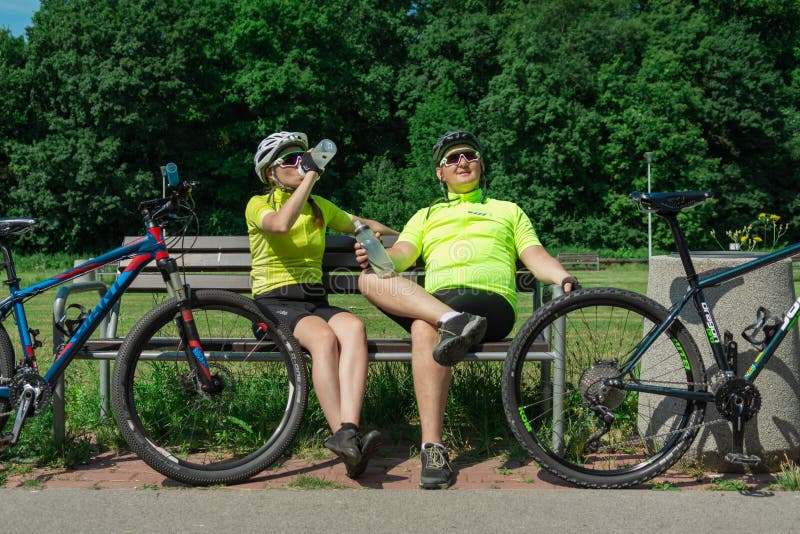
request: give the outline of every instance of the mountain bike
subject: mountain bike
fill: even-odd
[[[57,380],[144,267],[154,260],[161,273],[168,297],[138,320],[123,341],[115,360],[112,387],[113,411],[119,428],[130,448],[152,468],[173,480],[194,485],[239,483],[261,471],[280,457],[295,437],[305,411],[308,388],[307,371],[303,353],[290,331],[274,316],[243,295],[221,290],[193,290],[181,279],[178,258],[171,257],[167,249],[172,240],[188,239],[185,232],[195,217],[191,192],[197,183],[179,179],[176,166],[170,162],[163,171],[170,180],[167,196],[139,204],[146,232],[140,239],[112,250],[46,280],[21,289],[8,239],[30,231],[38,222],[33,218],[0,218],[0,245],[10,294],[0,302],[0,431],[13,416],[11,429],[0,434],[0,446],[16,445],[26,419],[40,415],[48,406]],[[91,311],[84,310],[77,318],[63,318],[57,325],[68,339],[54,352],[52,365],[41,375],[34,350],[43,345],[37,338],[39,331],[29,327],[23,302],[88,272],[125,259],[125,267]],[[1,321],[14,314],[22,351],[18,362],[10,336]]]
[[[592,288],[573,291],[542,306],[524,323],[511,345],[503,368],[502,391],[505,414],[516,438],[541,466],[564,480],[584,487],[613,488],[633,486],[661,474],[682,457],[703,425],[732,424],[732,445],[724,460],[735,464],[754,465],[761,461],[757,456],[743,453],[744,426],[762,406],[755,380],[797,320],[800,297],[780,319],[759,308],[756,323],[745,329],[743,336],[759,350],[751,365],[741,374],[736,371],[736,343],[720,329],[703,291],[799,253],[800,242],[724,271],[698,276],[677,218],[681,210],[698,205],[714,196],[708,191],[631,193],[641,211],[655,213],[668,221],[690,289],[668,309],[644,295],[616,288]],[[718,372],[707,375],[697,344],[678,317],[691,300],[701,318]],[[524,359],[529,347],[536,340],[548,342],[551,351],[537,361]],[[721,419],[704,422],[706,405],[715,404]]]

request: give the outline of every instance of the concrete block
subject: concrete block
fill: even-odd
[[[795,325],[754,383],[762,398],[761,408],[756,416],[747,422],[744,443],[744,453],[759,455],[764,461],[763,467],[774,469],[786,455],[795,461],[800,455],[800,339]],[[795,299],[791,261],[786,259],[705,291],[705,295],[719,326],[721,338],[726,330],[731,332],[738,345],[738,367],[740,376],[749,366],[759,351],[740,335],[746,327],[756,322],[756,309],[762,305],[780,318],[790,308]],[[648,296],[670,309],[672,302],[684,296],[688,288],[680,258],[676,255],[652,257],[648,276]],[[726,471],[742,470],[723,461],[724,455],[732,449],[731,424],[725,423],[702,427],[686,457],[700,459],[707,468]],[[756,254],[743,252],[725,253],[697,253],[692,256],[696,270],[701,277],[754,259]],[[717,367],[709,347],[703,325],[691,301],[679,317],[697,343],[704,361],[709,379],[717,373]],[[708,404],[705,421],[714,421],[721,418],[713,404]],[[658,421],[659,413],[644,414]]]

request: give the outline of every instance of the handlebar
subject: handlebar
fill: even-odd
[[[177,165],[172,162],[166,164],[164,168],[168,182],[166,197],[162,198],[144,201],[139,204],[139,209],[147,225],[151,226],[163,224],[160,219],[168,219],[180,209],[184,201],[188,200],[191,196],[192,189],[198,184],[195,181],[181,180],[178,175]]]

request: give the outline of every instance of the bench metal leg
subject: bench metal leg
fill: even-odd
[[[100,419],[103,420],[110,416],[110,361],[106,360],[101,360],[99,363],[99,397]]]
[[[563,454],[564,418],[564,398],[566,366],[565,358],[566,354],[566,345],[565,336],[566,321],[563,316],[555,321],[555,335],[550,338],[553,345],[553,351],[555,355],[552,390],[553,397],[552,402],[553,410],[552,449],[559,454]],[[552,298],[556,298],[564,294],[561,286],[551,286]]]
[[[70,294],[91,291],[97,291],[101,299],[106,293],[106,286],[102,281],[91,280],[83,282],[76,282],[70,285],[62,286],[57,293],[53,306],[53,353],[55,354],[64,340],[63,333],[55,325],[63,316],[67,307],[67,300]],[[57,380],[53,398],[53,433],[56,444],[62,444],[65,438],[65,384],[64,373]],[[103,380],[101,375],[101,417],[103,413],[103,406],[105,406],[105,413],[108,414],[108,377],[105,382],[106,392],[105,405],[102,399]],[[107,316],[99,326],[100,332],[107,333],[110,327]]]
[[[56,385],[53,391],[52,401],[53,405],[53,424],[54,440],[56,444],[62,444],[65,439],[65,418],[64,379],[63,373],[57,380]]]

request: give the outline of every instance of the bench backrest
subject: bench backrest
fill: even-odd
[[[251,293],[251,260],[248,236],[190,236],[171,243],[168,238],[170,254],[177,259],[180,270],[185,274],[187,282],[195,289],[226,289],[241,293]],[[357,280],[361,270],[355,260],[354,251],[355,240],[352,236],[330,235],[326,237],[326,244],[322,267],[324,284],[330,294],[350,294],[359,293]],[[130,287],[128,291],[141,292],[162,291],[165,285],[153,261],[137,278]],[[533,275],[520,264],[516,276],[516,284],[519,291],[539,293],[539,284]],[[424,266],[420,260],[409,272],[420,284],[424,278]],[[396,236],[386,236],[381,239],[386,247],[391,246],[396,240]],[[140,237],[128,235],[123,242],[128,243]],[[128,262],[121,262],[120,269],[124,268]]]

